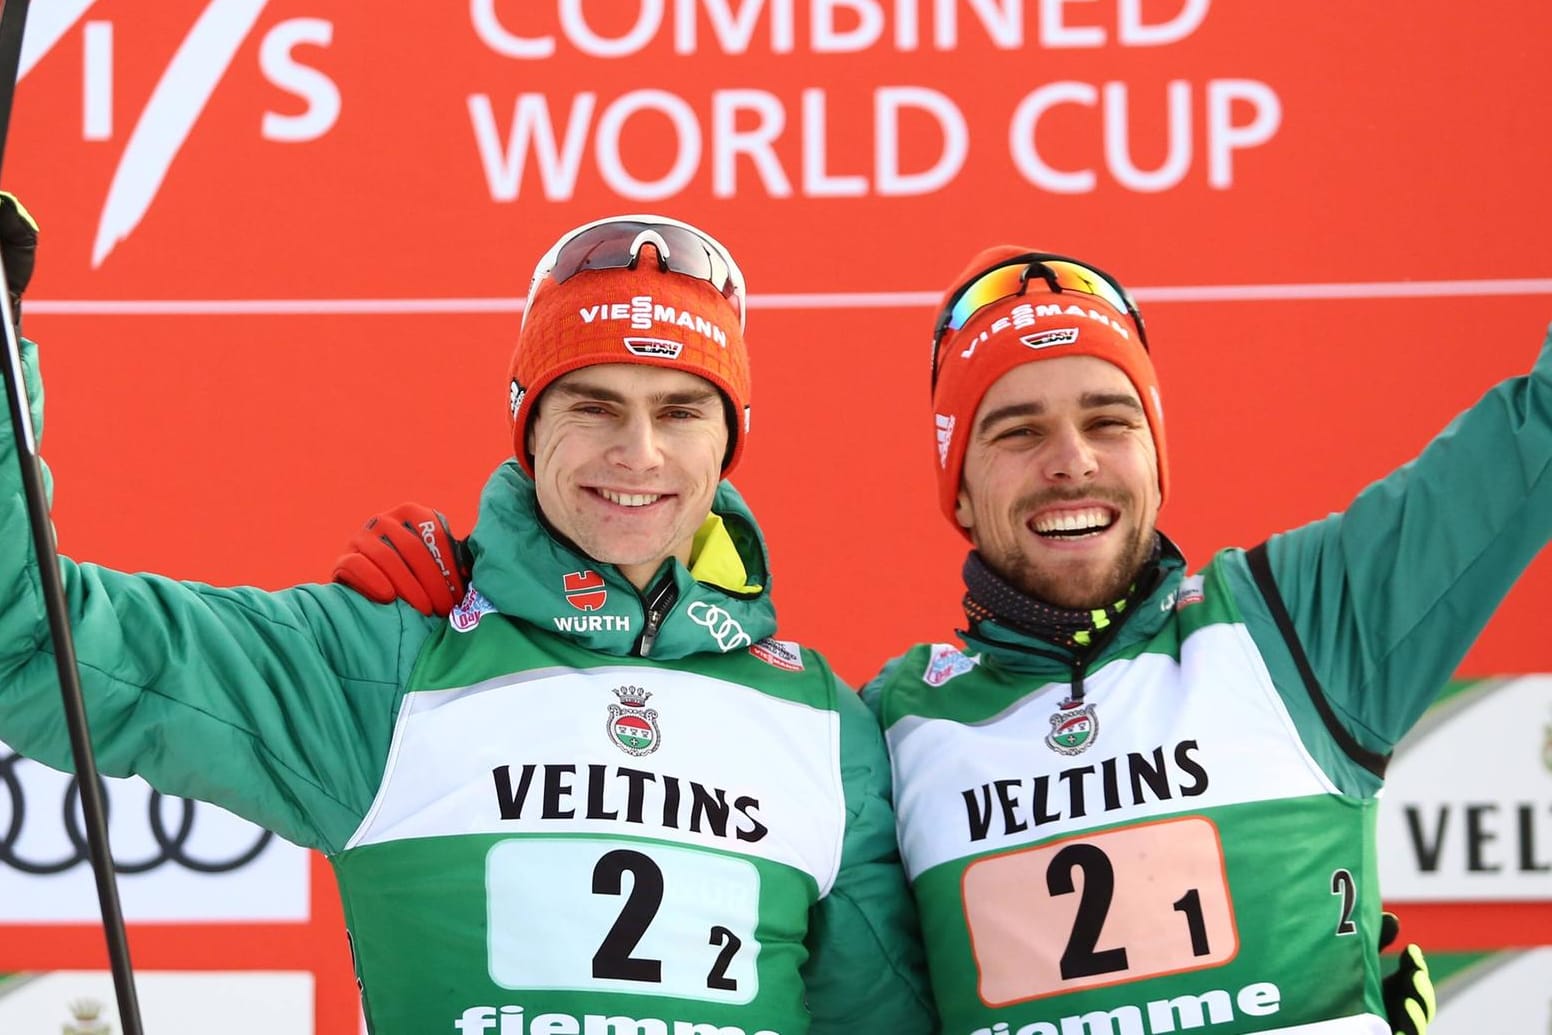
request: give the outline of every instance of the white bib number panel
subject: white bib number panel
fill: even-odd
[[[756,997],[760,879],[757,868],[746,860],[656,843],[634,845],[616,840],[523,838],[499,842],[487,856],[489,969],[492,980],[506,989],[603,990],[663,995],[714,1002],[745,1003]]]

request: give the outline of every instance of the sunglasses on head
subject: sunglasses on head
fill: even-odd
[[[968,280],[953,293],[938,314],[932,345],[932,384],[935,389],[939,368],[939,350],[945,336],[964,327],[978,310],[996,301],[1025,294],[1031,279],[1042,281],[1054,293],[1076,292],[1096,297],[1129,316],[1136,329],[1139,340],[1145,351],[1148,347],[1142,316],[1126,289],[1112,276],[1090,265],[1067,257],[1049,253],[1032,252],[1014,256]]]
[[[742,329],[745,319],[745,285],[741,271],[726,249],[717,241],[693,226],[664,217],[641,215],[608,218],[576,228],[560,239],[541,259],[535,269],[528,296],[530,305],[539,285],[547,279],[562,283],[584,270],[636,268],[643,245],[653,244],[660,271],[684,274],[708,282],[734,306]]]

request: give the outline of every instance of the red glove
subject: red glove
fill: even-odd
[[[454,537],[444,516],[427,506],[405,502],[369,520],[348,542],[348,551],[336,560],[332,579],[381,604],[402,599],[426,615],[446,616],[465,595],[470,566],[466,544]]]

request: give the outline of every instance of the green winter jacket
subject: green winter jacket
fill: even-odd
[[[1275,536],[1256,550],[1224,549],[1196,576],[1167,540],[1159,579],[1089,661],[990,621],[963,635],[964,645],[922,644],[895,660],[863,692],[884,725],[891,756],[901,853],[921,914],[933,990],[947,1035],[1054,1035],[1190,1031],[1388,1034],[1379,992],[1375,815],[1387,753],[1440,691],[1510,586],[1552,534],[1552,340],[1550,336],[1532,373],[1496,386],[1438,436],[1418,458],[1363,491],[1345,512]]]
[[[670,559],[644,598],[611,566],[596,564],[553,539],[538,520],[531,482],[508,462],[486,484],[474,539],[476,585],[450,619],[424,618],[405,604],[376,605],[340,585],[307,585],[276,592],[202,585],[61,560],[98,766],[109,776],[140,775],[162,792],[210,801],[329,857],[337,874],[370,1027],[375,1033],[579,1031],[648,1035],[930,1031],[915,918],[898,862],[883,743],[873,718],[816,653],[776,639],[764,545],[754,519],[730,485],[720,486],[691,571]],[[9,426],[0,445],[0,740],[50,766],[73,769]],[[41,391],[33,345],[23,343],[35,425],[41,428]]]

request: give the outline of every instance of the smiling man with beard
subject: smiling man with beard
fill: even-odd
[[[1388,752],[1440,690],[1497,604],[1552,531],[1552,360],[1545,349],[1533,374],[1496,387],[1411,463],[1364,491],[1346,511],[1246,549],[1222,550],[1196,575],[1156,523],[1169,486],[1163,407],[1141,315],[1119,282],[1086,262],[1007,245],[976,255],[945,297],[934,328],[933,397],[941,509],[974,546],[964,565],[966,628],[959,644],[922,644],[894,661],[863,692],[883,722],[892,759],[902,857],[920,908],[932,982],[945,1031],[957,1035],[1066,1035],[1070,1032],[1273,1032],[1373,1035],[1422,1026],[1423,998],[1402,1002],[1416,958],[1382,989],[1378,949],[1384,942],[1374,820]]]

